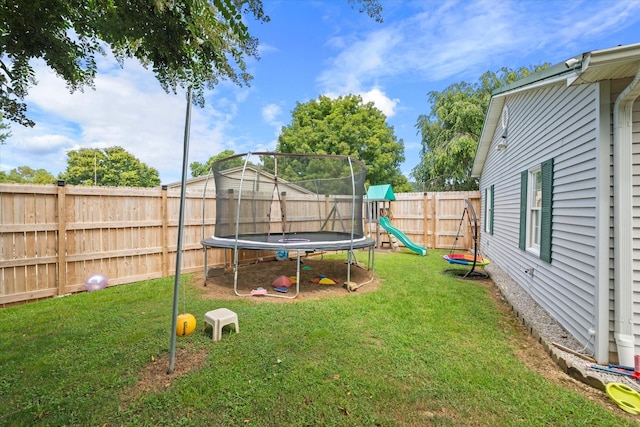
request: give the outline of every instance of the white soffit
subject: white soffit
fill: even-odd
[[[573,84],[585,84],[598,82],[598,81],[628,78],[635,76],[640,65],[640,44],[632,44],[634,45],[620,46],[603,50],[597,50],[584,54],[581,70],[577,78]]]

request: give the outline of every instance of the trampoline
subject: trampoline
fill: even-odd
[[[202,239],[205,257],[205,279],[207,268],[207,248],[224,248],[233,250],[234,293],[239,296],[249,296],[238,291],[237,281],[238,271],[238,250],[248,250],[273,251],[277,253],[295,252],[297,264],[295,295],[291,296],[267,293],[267,297],[294,298],[299,294],[301,254],[328,251],[348,251],[347,272],[347,282],[350,283],[350,271],[355,249],[369,249],[369,266],[373,276],[373,247],[376,241],[364,235],[363,217],[364,184],[366,177],[366,166],[361,162],[348,156],[258,152],[235,155],[212,163],[211,170],[215,183],[216,205],[216,219],[214,235]]]

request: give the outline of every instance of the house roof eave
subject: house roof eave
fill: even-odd
[[[612,80],[624,78],[629,78],[635,75],[640,64],[640,43],[630,45],[613,47],[608,49],[596,50],[583,54],[582,64],[576,78],[571,84],[573,85],[594,83],[605,80]]]
[[[471,178],[479,178],[485,163],[497,124],[500,119],[501,112],[505,101],[505,96],[492,96],[486,113],[473,164],[471,174]]]
[[[640,65],[640,43],[610,48],[583,53],[512,83],[496,89],[492,93],[472,167],[471,176],[475,178],[479,178],[484,167],[506,97],[515,93],[552,84],[556,84],[560,81],[566,81],[567,86],[595,83],[599,81],[633,77]]]

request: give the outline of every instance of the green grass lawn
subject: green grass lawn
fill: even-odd
[[[183,375],[167,375],[166,386],[148,390],[135,388],[148,366],[166,358],[169,349],[174,278],[148,281],[12,307],[0,311],[0,425],[95,426],[139,425],[158,426],[196,425],[201,426],[461,426],[612,426],[631,425],[628,419],[551,382],[529,369],[514,355],[514,337],[522,332],[496,307],[489,292],[482,285],[441,274],[448,266],[435,250],[425,258],[411,253],[376,254],[376,275],[384,280],[377,291],[291,303],[258,302],[251,298],[222,301],[200,299],[198,289],[189,284],[181,294],[180,311],[193,313],[199,323],[194,334],[178,338],[179,354],[205,354],[205,362]],[[226,332],[219,343],[200,331],[205,311],[224,306],[239,314],[240,334]],[[176,367],[192,359],[177,357]]]

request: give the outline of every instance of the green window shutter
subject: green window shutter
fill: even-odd
[[[551,246],[552,232],[552,206],[553,184],[553,159],[550,159],[542,163],[541,167],[542,183],[541,187],[542,193],[541,224],[540,249],[540,258],[544,261],[550,263],[551,261],[552,250]]]
[[[490,196],[489,187],[488,187],[484,189],[484,208],[483,221],[484,227],[482,231],[485,232],[489,233],[490,225]]]
[[[527,191],[528,171],[526,170],[521,173],[521,187],[520,210],[520,218],[519,241],[519,248],[526,251],[526,227],[527,205]]]
[[[495,214],[494,209],[494,185],[491,185],[490,190],[491,207],[490,226],[490,235],[493,235],[494,231],[494,218]]]

